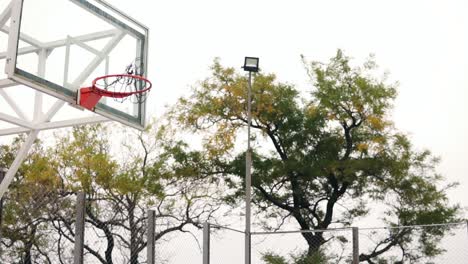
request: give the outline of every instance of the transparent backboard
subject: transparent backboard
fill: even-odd
[[[21,7],[20,18],[16,28],[9,28],[8,23],[3,26],[0,41],[7,38],[11,42],[11,34],[18,34],[16,45],[9,44],[6,52],[0,53],[0,59],[9,59],[7,55],[13,56],[14,65],[6,68],[8,77],[13,80],[75,105],[77,98],[77,92],[81,87],[90,87],[93,79],[103,75],[125,73],[128,65],[135,64],[140,70],[142,75],[146,76],[147,68],[148,29],[133,19],[103,1],[95,0],[24,0],[19,2]],[[103,98],[95,108],[95,112],[107,117],[138,128],[143,128],[145,121],[145,102],[136,103],[132,100],[116,101],[111,98]],[[16,19],[13,9],[11,19]]]

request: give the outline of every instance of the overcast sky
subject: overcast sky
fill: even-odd
[[[430,1],[426,0],[400,1],[351,0],[306,1],[252,0],[199,0],[195,1],[183,0],[160,1],[138,0],[108,0],[111,4],[144,23],[150,28],[149,67],[148,73],[155,87],[151,94],[148,116],[161,117],[165,106],[174,103],[177,98],[189,92],[191,86],[208,75],[208,69],[215,57],[220,57],[223,65],[241,68],[244,56],[259,56],[262,71],[276,73],[280,81],[295,84],[302,92],[310,91],[311,87],[300,58],[301,53],[311,60],[326,61],[335,54],[338,47],[360,62],[372,52],[383,71],[390,71],[390,80],[400,82],[398,95],[392,117],[398,129],[409,134],[418,149],[427,148],[442,159],[439,170],[447,178],[447,182],[458,181],[461,185],[449,194],[452,202],[468,207],[468,197],[465,193],[468,183],[465,173],[468,169],[468,126],[465,116],[468,112],[468,107],[465,103],[468,98],[468,17],[466,13],[468,2],[461,0]],[[9,1],[1,0],[0,7]],[[67,10],[54,10],[60,12]]]
[[[238,0],[234,1],[214,0],[189,1],[185,0],[159,1],[137,0],[113,0],[109,2],[146,24],[150,29],[149,75],[155,85],[148,115],[160,115],[164,105],[172,103],[180,96],[188,92],[191,85],[207,76],[209,66],[214,57],[220,57],[224,66],[241,67],[244,56],[259,56],[263,72],[275,72],[280,80],[294,84],[304,92],[311,88],[300,59],[300,53],[312,60],[326,61],[340,48],[359,61],[373,52],[383,71],[389,71],[391,80],[400,82],[398,98],[395,103],[393,115],[397,128],[409,134],[418,148],[428,148],[443,159],[439,169],[449,181],[459,181],[461,185],[449,194],[452,201],[468,207],[466,170],[468,172],[468,124],[465,116],[468,112],[468,55],[468,1],[372,1],[312,1]]]

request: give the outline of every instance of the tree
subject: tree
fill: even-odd
[[[53,263],[59,249],[54,248],[58,240],[48,231],[49,215],[56,213],[59,208],[67,208],[64,205],[67,201],[61,199],[62,195],[61,181],[58,177],[50,160],[50,156],[40,141],[37,141],[17,173],[8,191],[3,198],[2,215],[0,223],[2,253],[0,257],[0,261],[7,263]],[[0,168],[6,168],[13,160],[24,138],[20,136],[13,141],[11,145],[0,145]]]
[[[253,174],[254,200],[259,212],[278,219],[280,223],[292,218],[301,230],[327,229],[352,225],[357,218],[368,215],[371,203],[383,204],[386,209],[381,219],[389,225],[410,225],[455,222],[459,208],[449,204],[445,191],[450,185],[440,188],[443,177],[436,173],[435,167],[438,161],[428,150],[418,151],[412,145],[408,137],[396,129],[389,118],[393,101],[396,97],[396,85],[388,83],[387,79],[375,77],[376,63],[372,57],[360,67],[353,67],[349,58],[339,50],[328,64],[304,61],[308,74],[312,78],[313,88],[309,95],[303,95],[290,84],[278,82],[273,74],[257,73],[253,86],[252,115],[256,151],[253,156]],[[245,129],[247,123],[246,106],[246,95],[247,79],[232,68],[225,68],[216,59],[212,67],[212,75],[193,88],[191,95],[180,99],[174,110],[174,115],[186,128],[204,135],[204,150],[212,154],[216,170],[222,171],[227,182],[237,191],[235,197],[226,197],[229,201],[243,197],[243,181],[245,174],[244,153],[240,153],[236,145],[237,136]],[[407,251],[412,246],[415,230],[405,229],[391,233],[372,250],[359,256],[361,262],[375,263],[380,256],[391,249],[399,248],[401,260],[433,256],[441,252],[436,243],[444,232],[430,230],[420,238],[419,251]],[[302,235],[308,246],[307,256],[312,256],[328,243],[323,232],[306,232]]]
[[[75,235],[75,208],[76,194],[81,191],[86,192],[86,211],[85,250],[86,254],[100,263],[109,264],[123,260],[133,264],[142,263],[144,250],[147,244],[146,235],[147,210],[151,208],[156,211],[156,217],[158,224],[155,240],[159,241],[174,232],[189,232],[192,227],[201,228],[202,222],[210,220],[219,208],[219,202],[216,198],[217,187],[204,175],[208,165],[198,153],[187,151],[187,145],[170,137],[172,132],[168,126],[150,126],[145,132],[134,132],[114,127],[111,131],[103,125],[74,127],[69,133],[57,133],[56,142],[47,148],[38,141],[19,171],[6,196],[2,232],[6,239],[2,239],[3,246],[8,246],[3,255],[8,263],[21,259],[20,263],[70,263]],[[1,145],[0,165],[7,167],[13,159],[22,137],[20,137],[11,145]]]
[[[114,263],[115,259],[123,258],[133,264],[141,263],[141,253],[147,246],[146,233],[147,210],[152,207],[156,212],[156,220],[161,224],[154,240],[158,240],[175,231],[189,232],[185,229],[189,226],[201,227],[202,222],[209,220],[219,207],[203,175],[203,163],[200,157],[187,151],[184,143],[169,138],[170,129],[164,126],[148,128],[145,132],[137,133],[127,130],[110,132],[101,126],[74,127],[72,134],[62,138],[56,148],[56,158],[61,176],[72,190],[84,190],[87,196],[86,221],[99,236],[104,238],[105,243],[86,244],[85,249],[101,263],[106,264]],[[62,236],[73,242],[74,235],[72,226],[74,219],[60,216],[55,227]],[[122,136],[122,144],[117,145],[118,154],[112,154],[111,150],[116,141],[111,138]],[[91,230],[86,230],[87,234],[92,234]],[[98,247],[104,245],[103,249]]]

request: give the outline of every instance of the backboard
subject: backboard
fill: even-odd
[[[80,88],[89,86],[94,78],[105,75],[125,73],[126,67],[131,64],[135,64],[144,77],[147,73],[148,37],[149,31],[145,26],[102,0],[7,0],[5,4],[0,4],[0,19],[0,67],[5,66],[5,73],[9,81],[27,86],[77,107],[77,92]],[[135,103],[130,100],[118,103],[110,98],[103,98],[94,109],[96,113],[110,119],[115,120],[138,129],[143,129],[145,122],[146,102]],[[8,86],[7,80],[3,80],[3,88]],[[17,86],[8,89],[23,89]],[[0,92],[2,87],[0,79]]]

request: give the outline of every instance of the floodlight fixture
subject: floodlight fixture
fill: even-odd
[[[257,57],[245,57],[244,66],[242,67],[245,71],[252,72],[258,72],[259,70],[259,58]]]

